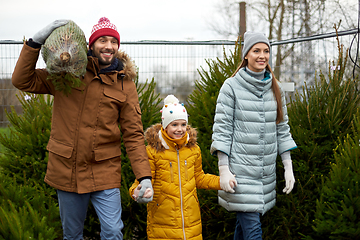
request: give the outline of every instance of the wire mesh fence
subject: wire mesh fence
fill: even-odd
[[[153,78],[157,84],[156,90],[163,97],[169,94],[175,94],[182,102],[186,101],[187,97],[192,91],[194,87],[195,81],[200,80],[198,70],[202,68],[207,72],[209,67],[206,61],[210,59],[223,59],[224,51],[228,54],[235,49],[235,41],[181,41],[176,42],[164,41],[138,41],[136,42],[121,42],[120,49],[126,52],[135,63],[138,69],[139,82],[144,82]],[[306,82],[311,84],[314,80],[317,72],[320,70],[325,74],[336,68],[335,63],[332,67],[330,63],[338,58],[338,45],[335,33],[330,33],[307,37],[285,40],[286,41],[271,42],[271,55],[270,63],[274,71],[279,71],[279,81],[294,83],[294,89],[300,89]],[[23,42],[19,41],[0,41],[0,127],[5,127],[9,124],[6,115],[5,110],[9,111],[12,106],[19,112],[21,112],[21,106],[16,96],[18,92],[11,84],[11,76],[22,48]],[[358,33],[358,29],[354,29],[338,33],[340,43],[344,45],[345,49],[349,48],[354,38]],[[291,52],[286,58],[282,59],[281,64],[277,64],[276,55],[279,47],[282,52]],[[44,68],[45,64],[40,55],[40,58],[37,64],[37,68]],[[356,47],[353,52],[358,50]]]

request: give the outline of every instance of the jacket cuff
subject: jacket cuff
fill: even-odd
[[[146,179],[150,179],[151,181],[152,177],[150,176],[146,176],[144,177],[143,177],[139,179],[138,180],[139,184],[142,180]]]
[[[27,45],[33,48],[41,48],[42,45],[33,41],[31,37],[27,42]]]

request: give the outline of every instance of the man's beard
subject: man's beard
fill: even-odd
[[[108,60],[106,61],[101,58],[98,57],[99,64],[102,65],[109,65],[110,63],[110,65],[114,62],[115,58],[114,56],[111,60]]]

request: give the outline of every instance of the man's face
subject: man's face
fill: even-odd
[[[109,36],[102,36],[95,41],[91,47],[94,56],[98,58],[99,62],[100,68],[101,69],[109,67],[114,60],[117,53],[119,44],[117,39],[113,37]]]

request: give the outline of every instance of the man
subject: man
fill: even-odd
[[[141,197],[145,191],[151,189],[151,197],[147,198],[143,197],[141,202],[148,202],[152,200],[151,171],[145,147],[141,114],[136,87],[133,81],[136,76],[135,65],[125,53],[118,51],[120,43],[120,36],[115,26],[106,18],[101,18],[98,23],[94,25],[89,40],[88,63],[85,76],[81,79],[84,84],[77,88],[73,88],[70,94],[66,95],[56,90],[52,82],[47,80],[48,72],[44,69],[35,69],[41,46],[54,29],[66,24],[68,20],[59,20],[55,21],[37,33],[28,41],[24,45],[12,76],[13,85],[23,91],[40,94],[52,94],[54,98],[51,133],[47,148],[49,152],[49,160],[45,180],[49,185],[57,189],[60,213],[63,229],[64,239],[82,239],[85,218],[89,200],[92,202],[100,221],[101,227],[101,239],[122,239],[121,201],[119,188],[121,179],[121,141],[120,130],[135,175],[142,185]]]

